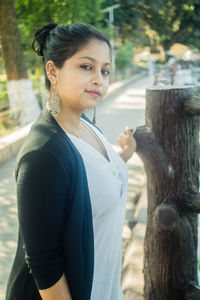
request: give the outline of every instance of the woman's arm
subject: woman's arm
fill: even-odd
[[[121,149],[118,153],[125,162],[127,162],[131,157],[136,150],[136,146],[137,148],[135,137],[134,139],[133,135],[136,129],[130,129],[126,126],[124,133],[121,133],[119,138],[118,141],[121,148]]]
[[[24,244],[23,246],[26,263],[35,281],[37,287],[43,294],[43,299],[53,299],[66,300],[70,299],[65,276],[63,250],[62,240],[66,225],[66,210],[69,208],[71,199],[67,196],[70,183],[69,176],[63,166],[53,157],[49,154],[40,150],[36,150],[26,154],[20,162],[17,179],[17,198],[19,225]],[[59,297],[55,298],[55,294],[59,295],[59,292],[64,298]]]
[[[67,281],[65,274],[63,274],[59,281],[51,287],[47,289],[41,290],[39,290],[39,292],[43,300],[72,300]]]
[[[124,161],[125,163],[130,159],[133,154],[133,151],[123,150],[119,151],[118,153]]]

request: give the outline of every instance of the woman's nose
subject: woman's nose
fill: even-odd
[[[92,82],[93,83],[97,85],[100,86],[103,84],[103,77],[101,72],[100,71],[98,71],[96,72],[95,73],[93,77]]]

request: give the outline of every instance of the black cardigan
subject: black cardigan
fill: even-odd
[[[86,172],[82,157],[70,139],[45,107],[33,125],[18,154],[15,167],[15,175],[17,191],[17,201],[19,228],[18,235],[18,244],[12,268],[8,280],[6,294],[6,300],[29,300],[42,299],[37,289],[46,289],[55,284],[61,277],[65,273],[73,300],[90,300],[94,267],[94,244],[92,212]],[[92,124],[88,118],[83,114],[81,116]]]

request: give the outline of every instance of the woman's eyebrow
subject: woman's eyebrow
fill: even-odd
[[[79,57],[79,59],[88,59],[94,62],[97,61],[93,58],[88,56],[82,56],[84,57]],[[111,63],[107,62],[103,65],[111,65]]]

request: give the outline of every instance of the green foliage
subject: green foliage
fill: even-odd
[[[22,34],[28,35],[33,33],[37,29],[49,23],[53,23],[68,24],[74,22],[84,22],[95,25],[102,17],[100,10],[101,4],[103,0],[45,0],[15,0],[15,3],[18,20]]]
[[[18,18],[20,25],[25,27],[25,32],[31,33],[35,31],[35,29],[42,27],[46,24],[55,22],[56,23],[67,24],[73,22],[86,22],[92,24],[94,24],[101,18],[100,7],[103,0],[66,0],[15,0],[15,5]]]
[[[37,68],[42,68],[41,57],[37,57],[37,56],[32,50],[31,45],[33,40],[34,32],[38,29],[50,23],[69,24],[73,22],[82,22],[90,24],[97,27],[97,28],[101,29],[101,25],[99,21],[102,17],[101,9],[100,8],[103,0],[39,0],[15,0],[15,4],[18,21],[18,25],[20,30],[21,35],[21,39],[27,64],[28,69],[33,70]]]
[[[2,106],[7,106],[8,108],[9,104],[8,98],[7,91],[3,91],[5,92],[0,92],[0,111]]]
[[[200,35],[199,25],[200,21],[200,2],[197,0],[191,0],[187,1],[183,0],[112,0],[106,0],[103,5],[106,7],[119,3],[122,5],[114,11],[114,16],[115,24],[118,28],[121,39],[124,42],[128,40],[132,41],[136,44],[152,47],[152,37],[148,34],[147,29],[154,30],[157,34],[157,42],[161,44],[167,50],[175,43],[182,43],[192,47],[196,47],[200,49],[199,39]]]
[[[1,107],[4,106],[9,106],[7,91],[6,82],[6,76],[4,75],[0,75],[0,110],[1,112]]]
[[[131,63],[132,65],[132,61],[134,56],[133,43],[130,42],[125,45],[123,45],[117,50],[116,55],[115,61],[116,63],[116,68],[120,70],[123,70],[130,66]]]

